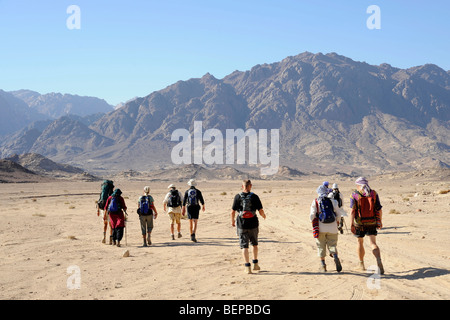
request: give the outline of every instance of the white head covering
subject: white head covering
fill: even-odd
[[[150,187],[149,186],[145,186],[144,189],[144,193],[148,194],[150,191]]]
[[[187,184],[190,186],[196,186],[197,184],[195,179],[190,179]]]
[[[364,177],[360,177],[354,182],[358,185],[362,186],[364,192],[363,196],[364,195],[366,196],[370,194],[371,190],[371,189],[368,184],[368,180]]]
[[[325,197],[327,197],[329,191],[327,187],[323,185],[322,185],[318,187],[317,192],[320,198]]]
[[[170,184],[168,187],[168,189],[175,188],[176,188],[174,184]]]

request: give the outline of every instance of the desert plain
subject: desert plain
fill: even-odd
[[[355,186],[353,177],[306,176],[290,180],[253,180],[253,192],[259,195],[268,218],[260,220],[259,262],[261,270],[250,275],[244,273],[243,261],[235,229],[231,225],[230,213],[233,198],[240,190],[241,180],[198,180],[198,187],[203,193],[206,203],[206,211],[200,213],[197,234],[198,244],[190,241],[188,219],[183,219],[181,223],[182,238],[171,240],[168,215],[163,211],[162,203],[169,183],[175,183],[183,193],[188,188],[187,181],[152,181],[150,177],[114,179],[115,186],[122,190],[128,209],[127,231],[120,248],[102,243],[103,223],[96,210],[95,203],[98,198],[101,181],[86,182],[60,179],[37,183],[0,183],[0,201],[2,208],[0,230],[0,299],[17,300],[217,300],[310,300],[320,299],[355,300],[380,300],[401,299],[424,300],[450,300],[450,197],[449,170],[438,169],[369,176],[370,186],[378,192],[383,206],[383,226],[377,237],[385,269],[385,275],[378,275],[370,267],[377,264],[366,241],[366,271],[359,271],[355,237],[350,233],[350,222],[347,216],[343,235],[339,235],[338,250],[343,268],[341,273],[336,272],[332,258],[327,258],[327,273],[320,272],[316,246],[309,217],[310,204],[316,196],[315,189],[325,180],[338,184],[344,197],[344,209],[349,213],[349,197]],[[145,185],[149,185],[158,213],[154,226],[151,246],[143,247],[138,216],[136,212],[138,199]],[[129,257],[123,256],[128,249]]]

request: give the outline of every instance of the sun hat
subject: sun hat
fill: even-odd
[[[147,193],[147,195],[150,191],[150,187],[149,186],[145,186],[144,189],[144,193]]]
[[[170,184],[168,187],[168,189],[173,188],[175,188],[175,185],[174,184]]]
[[[187,184],[190,186],[196,186],[197,184],[195,179],[190,179]]]

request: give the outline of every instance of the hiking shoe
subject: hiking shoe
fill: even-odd
[[[338,257],[336,257],[335,256],[334,261],[336,265],[336,270],[337,272],[341,272],[342,270],[342,266]]]
[[[149,237],[148,235],[147,240],[148,245],[151,245],[152,244],[151,239],[150,235]]]
[[[172,234],[171,236],[172,240],[175,240],[175,236]]]
[[[245,265],[245,270],[244,268],[245,273],[250,274],[252,274],[251,266],[249,265]]]
[[[255,271],[259,271],[261,269],[258,263],[254,263],[253,271],[254,270]]]
[[[191,241],[196,242],[197,242],[196,237],[195,239],[195,234],[191,234]]]
[[[326,266],[327,265],[321,265],[319,270],[322,272],[326,272],[327,271]]]
[[[182,235],[179,231],[178,236],[179,239],[180,237],[181,239]]]
[[[143,247],[147,247],[147,243],[144,239],[143,246]]]

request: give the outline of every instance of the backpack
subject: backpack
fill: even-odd
[[[181,204],[181,199],[178,190],[171,190],[170,193],[167,206],[170,207],[179,207]]]
[[[358,198],[356,202],[356,213],[355,217],[359,225],[367,226],[371,226],[376,225],[377,219],[375,210],[376,194],[372,189],[369,196],[364,196],[358,192]]]
[[[138,213],[142,215],[148,215],[152,214],[152,210],[150,207],[150,201],[148,196],[142,196],[139,200],[139,204]]]
[[[251,195],[252,197],[253,193],[251,192],[246,195],[242,192],[240,194],[242,209],[241,213],[240,211],[240,216],[244,218],[252,218],[256,216],[256,211],[252,209]]]
[[[198,205],[197,190],[194,188],[188,190],[187,204],[190,205]]]
[[[121,207],[120,208],[120,203],[118,197],[112,197],[110,202],[108,210],[113,213],[120,211]]]
[[[333,199],[334,199],[338,201],[338,206],[341,207],[342,207],[343,203],[342,204],[342,200],[340,196],[340,192],[338,191],[339,192],[335,192],[333,191],[332,195]]]
[[[316,199],[316,207],[319,221],[323,223],[331,223],[336,221],[335,213],[331,199],[330,199],[326,197],[322,197],[318,199]]]
[[[106,204],[108,197],[112,195],[114,188],[114,186],[113,181],[109,180],[104,180],[101,186],[101,191],[99,199],[97,203],[98,203],[98,207],[103,210]]]

